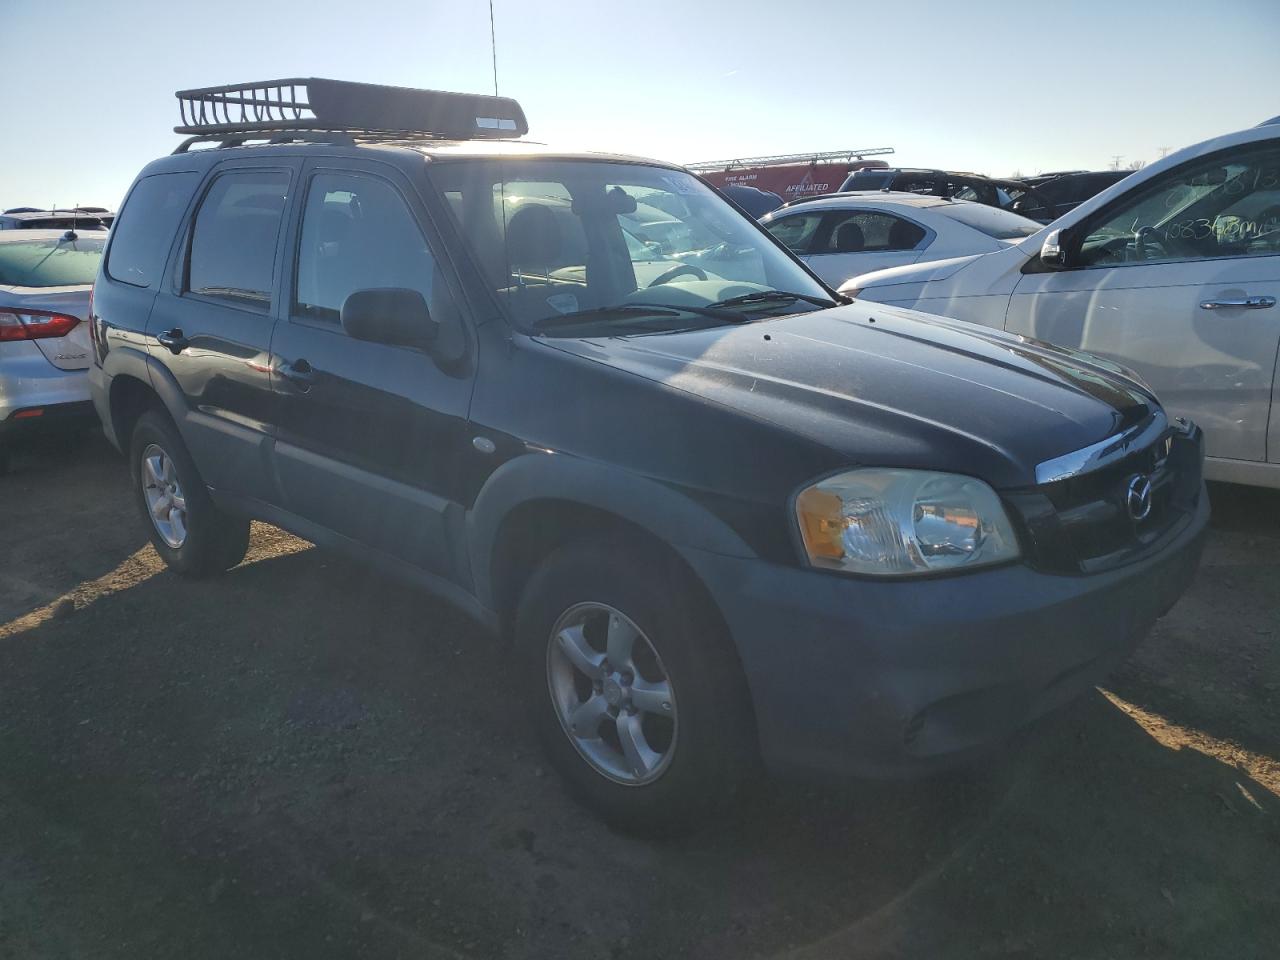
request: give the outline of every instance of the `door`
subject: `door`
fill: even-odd
[[[441,328],[441,342],[456,359],[467,335],[456,289],[433,249],[427,215],[408,183],[384,164],[350,162],[338,171],[318,162],[307,167],[286,321],[279,323],[272,346],[277,376],[275,462],[288,509],[305,519],[447,578],[457,577],[454,542],[462,512],[455,493],[456,465],[470,442],[465,429],[473,372],[465,360],[441,363],[440,352],[353,339],[345,333],[339,315],[346,297],[357,290],[396,287],[420,291]]]
[[[181,430],[202,475],[209,487],[269,501],[272,488],[266,451],[272,403],[269,351],[275,315],[285,209],[301,163],[276,163],[260,166],[233,161],[218,166],[206,184],[187,230],[175,280],[158,294],[147,325],[148,350],[169,372],[185,399],[187,411]]]
[[[1120,198],[1068,235],[1068,269],[1056,272],[1028,272],[1017,281],[1006,319],[1006,329],[1116,359],[1137,371],[1153,388],[1171,414],[1191,417],[1204,428],[1208,456],[1262,462],[1268,458],[1267,432],[1280,332],[1280,148],[1272,142],[1237,147],[1178,167]]]

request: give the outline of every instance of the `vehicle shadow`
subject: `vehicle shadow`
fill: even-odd
[[[10,469],[0,479],[0,626],[47,604],[55,604],[75,588],[93,584],[114,571],[147,544],[146,531],[134,512],[124,460],[111,448],[98,431],[29,437],[11,449]]]
[[[1212,512],[1212,528],[1256,535],[1280,536],[1280,490],[1268,489],[1216,482],[1208,484]]]
[[[448,607],[316,549],[249,562],[220,579],[192,583],[164,573],[7,639],[0,647],[0,846],[9,857],[0,870],[39,882],[0,884],[0,915],[14,917],[28,954],[82,941],[98,956],[172,955],[609,957],[641,952],[651,956],[960,957],[974,956],[1247,955],[1280,935],[1277,795],[1236,769],[1195,749],[1168,749],[1102,695],[1090,695],[975,771],[927,781],[846,788],[760,787],[709,827],[682,840],[653,843],[615,834],[576,806],[544,764],[520,705],[520,684],[506,647]]]
[[[1209,487],[1213,508],[1213,527],[1194,585],[1110,682],[1110,686],[1121,698],[1179,723],[1259,754],[1280,758],[1280,615],[1276,608],[1276,583],[1280,581],[1280,491],[1216,484]]]

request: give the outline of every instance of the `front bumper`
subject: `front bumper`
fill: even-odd
[[[877,582],[689,550],[681,551],[708,586],[733,635],[753,699],[763,760],[774,773],[874,776],[925,774],[1000,745],[1022,726],[1100,683],[1187,589],[1198,565],[1209,517],[1209,498],[1203,488],[1194,518],[1166,548],[1143,561],[1087,577],[1045,574],[1019,564],[953,577]]]

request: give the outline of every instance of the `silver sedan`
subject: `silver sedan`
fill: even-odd
[[[8,445],[16,433],[94,422],[96,417],[89,399],[87,376],[91,355],[88,322],[90,295],[107,234],[53,230],[25,230],[0,233],[0,471],[6,466]]]

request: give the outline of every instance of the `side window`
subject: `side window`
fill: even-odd
[[[798,214],[776,219],[765,225],[769,232],[779,241],[793,252],[802,255],[810,252],[809,247],[821,219],[820,214]]]
[[[215,179],[196,214],[187,266],[186,291],[266,310],[270,308],[277,245],[289,183],[288,173],[273,171],[226,172]]]
[[[293,312],[296,316],[337,324],[343,302],[356,290],[393,287],[413,289],[421,292],[434,318],[444,320],[454,308],[446,283],[439,276],[439,268],[414,217],[401,195],[385,181],[356,174],[322,173],[310,178],[299,243]]]
[[[1280,146],[1272,143],[1193,163],[1157,179],[1131,195],[1089,227],[1075,262],[1081,266],[1207,259],[1280,254]]]
[[[925,236],[926,231],[916,224],[893,215],[869,211],[845,211],[826,215],[821,236],[825,239],[814,249],[813,253],[843,253],[901,251],[914,249]]]
[[[133,188],[113,228],[105,272],[112,279],[143,288],[151,287],[158,279],[181,217],[200,178],[199,172],[181,172],[169,174],[157,174],[142,178]]]

